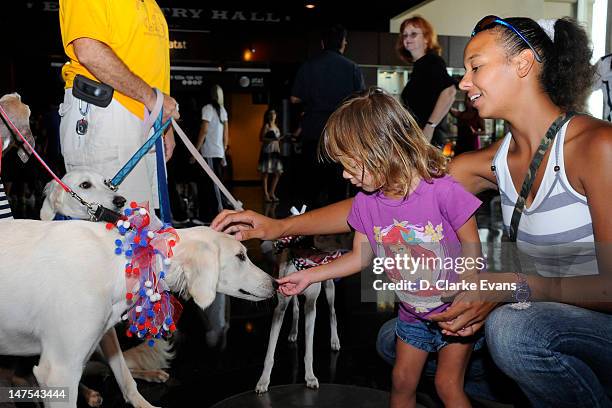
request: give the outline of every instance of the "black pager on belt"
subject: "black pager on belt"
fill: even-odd
[[[96,81],[79,74],[74,77],[72,92],[73,96],[84,101],[96,106],[106,108],[112,100],[114,90],[111,86]]]

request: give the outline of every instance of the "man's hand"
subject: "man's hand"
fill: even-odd
[[[180,116],[178,108],[178,104],[174,98],[162,92],[163,98],[162,110],[163,109],[162,123],[164,123],[171,117],[177,120],[181,117]],[[156,92],[151,87],[151,92],[148,93],[144,101],[144,103],[149,112],[151,112],[154,110],[157,99]]]
[[[168,95],[164,93],[163,96],[164,97],[163,104],[163,112],[162,123],[164,123],[171,117],[177,120],[180,118],[178,102],[175,99]]]
[[[174,134],[173,130],[172,125],[170,125],[164,136],[165,155],[165,159],[167,163],[168,162],[172,156],[175,146],[176,146]]]
[[[270,218],[250,210],[239,212],[231,210],[224,210],[212,220],[211,228],[230,234],[234,234],[237,239],[242,241],[254,238],[269,240],[276,239],[283,236],[284,230],[283,220],[279,220]]]

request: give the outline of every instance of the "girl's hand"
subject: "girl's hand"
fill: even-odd
[[[308,271],[299,271],[287,276],[277,280],[279,287],[279,291],[285,296],[291,296],[300,294],[312,283],[310,279]]]

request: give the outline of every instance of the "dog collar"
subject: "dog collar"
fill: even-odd
[[[73,218],[59,213],[56,213],[53,219],[53,221],[58,221],[73,220]]]
[[[322,251],[314,249],[312,253],[302,257],[293,257],[292,262],[297,270],[302,270],[307,269],[318,266],[324,265],[342,256],[346,251],[342,250],[328,251]]]
[[[176,329],[175,323],[178,319],[183,307],[170,293],[165,278],[170,265],[174,247],[179,239],[177,232],[171,226],[164,224],[148,210],[148,204],[140,205],[132,201],[130,208],[123,210],[127,220],[122,219],[114,223],[107,223],[106,228],[111,230],[116,228],[123,239],[115,239],[115,255],[124,255],[126,259],[125,274],[127,291],[126,298],[128,309],[121,319],[130,322],[126,333],[128,337],[136,336],[147,341],[148,345],[153,346],[156,339],[170,336]]]

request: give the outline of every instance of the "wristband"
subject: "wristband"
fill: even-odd
[[[428,122],[427,120],[426,125],[431,127],[434,128],[438,125],[433,122],[429,121]]]

